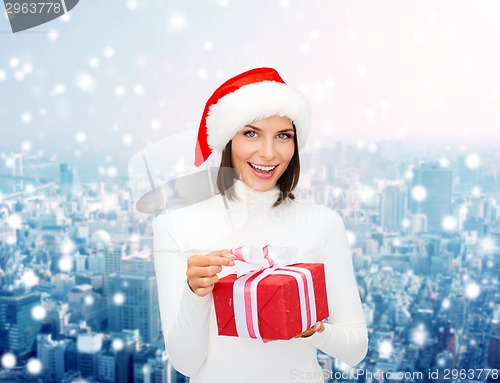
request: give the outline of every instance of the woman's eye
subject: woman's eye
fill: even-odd
[[[291,135],[286,133],[279,133],[277,137],[281,139],[284,139],[291,138]]]
[[[249,137],[254,137],[256,136],[256,132],[254,131],[245,131],[244,134],[245,135]]]

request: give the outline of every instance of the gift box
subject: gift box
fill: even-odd
[[[270,268],[249,273],[239,278],[234,274],[221,278],[214,286],[213,295],[219,335],[246,337],[274,340],[288,340],[301,333],[329,315],[324,270],[324,265],[320,263],[298,263],[289,266]]]

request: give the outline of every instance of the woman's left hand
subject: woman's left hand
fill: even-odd
[[[293,338],[303,338],[308,337],[312,335],[316,332],[320,332],[319,333],[323,332],[325,328],[324,324],[320,321],[317,321],[315,325],[298,335]],[[265,344],[274,340],[262,339],[262,340]]]
[[[315,325],[298,335],[293,338],[303,338],[308,337],[312,335],[316,332],[320,332],[319,333],[323,332],[325,328],[324,324],[320,321],[317,321]]]

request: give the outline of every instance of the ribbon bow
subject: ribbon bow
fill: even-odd
[[[231,249],[231,253],[236,256],[235,263],[238,278],[247,273],[255,271],[259,271],[264,269],[282,267],[296,263],[299,254],[297,248],[291,248],[283,246],[267,245],[262,248],[254,246],[245,246]]]

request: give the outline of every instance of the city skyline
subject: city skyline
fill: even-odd
[[[334,148],[320,149],[302,157],[303,179],[297,191],[298,198],[310,198],[336,211],[343,217],[351,247],[356,275],[369,331],[369,354],[357,368],[368,373],[383,371],[420,373],[473,368],[500,369],[495,352],[500,345],[497,334],[500,320],[500,308],[494,297],[498,287],[498,268],[500,260],[500,176],[497,164],[486,160],[497,153],[477,151],[477,157],[457,156],[446,163],[423,157],[403,146],[387,143],[374,152],[356,145],[339,145]],[[181,382],[183,378],[173,370],[163,350],[155,292],[156,287],[152,257],[152,216],[135,213],[135,201],[125,179],[109,177],[77,188],[71,175],[72,163],[57,166],[58,179],[44,181],[53,186],[0,201],[0,263],[2,286],[16,286],[3,294],[22,293],[22,288],[40,295],[41,302],[31,304],[17,315],[36,326],[31,338],[38,346],[30,353],[28,344],[17,355],[19,366],[12,370],[10,356],[4,360],[0,376],[43,376],[46,381],[83,377],[92,382],[91,376],[109,382],[134,374],[140,383],[146,374],[166,382]],[[320,365],[333,376],[342,372],[359,373],[336,360],[319,353]],[[10,188],[19,188],[19,177],[14,184],[0,183],[4,197],[11,195]],[[65,354],[65,364],[56,364],[54,357]],[[0,325],[6,321],[0,306]],[[24,367],[23,355],[32,362]],[[435,202],[443,206],[443,210],[435,210]],[[432,381],[429,376],[416,381]],[[45,363],[54,367],[44,370]]]
[[[302,4],[283,0],[271,2],[261,14],[246,1],[211,0],[198,5],[182,2],[131,2],[118,4],[81,3],[67,15],[32,31],[37,33],[0,34],[0,98],[6,101],[0,105],[0,126],[4,149],[20,150],[26,141],[35,151],[56,152],[66,162],[94,159],[97,166],[105,166],[110,155],[116,167],[125,162],[138,150],[169,135],[197,128],[207,98],[224,79],[251,67],[275,66],[289,84],[302,89],[311,103],[313,114],[312,147],[318,142],[334,145],[334,141],[419,140],[442,143],[456,138],[462,144],[473,142],[500,142],[500,78],[496,69],[500,64],[498,51],[488,48],[500,44],[497,22],[500,6],[495,0],[484,1],[477,7],[464,0],[437,3],[429,0],[408,4],[386,0],[376,5],[358,1],[325,3],[317,0]],[[109,28],[108,13],[129,20],[133,29]],[[9,30],[8,19],[0,19],[0,29]],[[88,20],[94,20],[91,31]]]

